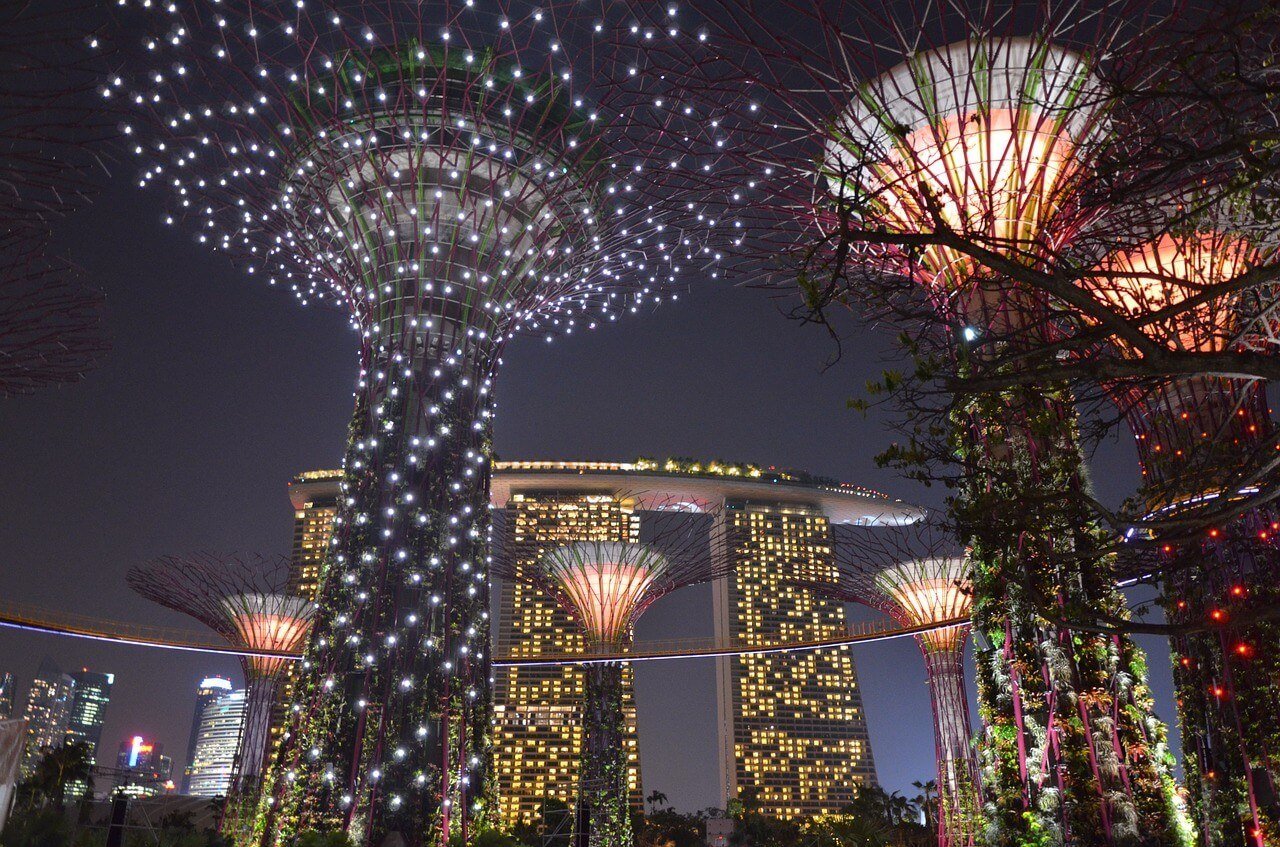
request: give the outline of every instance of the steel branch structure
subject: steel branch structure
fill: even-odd
[[[37,232],[8,232],[0,241],[0,398],[29,394],[47,386],[77,382],[107,348],[99,331],[101,294],[83,284],[69,265],[46,255],[45,234]]]
[[[844,602],[862,604],[880,610],[902,626],[934,625],[970,616],[972,606],[971,570],[964,549],[936,517],[908,525],[873,529],[843,528],[833,536],[838,581],[810,586]],[[974,847],[981,825],[980,778],[964,681],[963,656],[970,627],[966,624],[940,627],[915,636],[923,655],[933,710],[940,804],[939,847]]]
[[[697,210],[659,205],[664,182],[679,180],[686,163],[676,156],[650,161],[648,140],[678,132],[681,112],[598,84],[627,69],[638,50],[615,51],[603,37],[627,7],[611,2],[475,0],[391,4],[359,0],[291,4],[191,0],[162,7],[144,2],[129,23],[143,40],[108,82],[107,93],[137,107],[125,131],[141,163],[140,184],[168,188],[199,240],[234,256],[248,272],[293,291],[302,303],[333,303],[348,311],[361,340],[360,374],[340,511],[319,602],[319,624],[299,674],[293,723],[286,731],[263,829],[268,840],[310,829],[341,828],[362,844],[379,844],[392,833],[412,847],[469,835],[488,814],[491,700],[486,571],[492,386],[506,342],[521,332],[544,337],[591,328],[665,297],[682,273],[705,261],[695,233]]]
[[[1276,628],[1270,621],[1237,628],[1231,618],[1276,601],[1280,562],[1275,536],[1280,533],[1280,512],[1252,495],[1273,485],[1274,472],[1255,475],[1275,462],[1276,432],[1262,381],[1206,375],[1170,381],[1148,388],[1118,386],[1112,391],[1135,436],[1148,508],[1176,521],[1217,500],[1243,502],[1237,518],[1208,528],[1194,538],[1159,538],[1155,573],[1162,574],[1166,615],[1173,622],[1212,622],[1217,631],[1174,638],[1175,678],[1193,812],[1204,843],[1210,847],[1258,847],[1280,838],[1280,764],[1271,714],[1280,696],[1275,680],[1280,668]],[[1198,228],[1164,230],[1148,242],[1105,258],[1090,288],[1135,318],[1161,314],[1264,261],[1265,252],[1250,239],[1226,229]],[[1210,299],[1169,319],[1148,322],[1146,334],[1171,348],[1215,353],[1242,343],[1239,297]],[[1122,347],[1116,355],[1136,355]]]
[[[811,301],[830,295],[829,278],[845,281],[843,298],[878,303],[909,295],[928,305],[904,331],[912,337],[942,334],[949,364],[962,373],[997,352],[985,339],[1011,339],[1004,346],[1045,341],[1046,295],[1017,281],[1011,269],[1034,268],[1064,251],[1095,213],[1081,195],[1112,104],[1098,63],[1130,49],[1140,13],[1120,2],[897,4],[792,0],[776,4],[712,1],[698,41],[662,61],[673,91],[713,92],[701,100],[709,139],[727,152],[728,165],[706,180],[709,192],[719,191],[738,255],[782,264]],[[1183,837],[1161,725],[1152,714],[1142,655],[1129,637],[1073,632],[1061,618],[1125,617],[1104,537],[1082,505],[1085,486],[1073,399],[1066,385],[1045,382],[954,398],[947,454],[964,465],[954,512],[973,564],[975,624],[980,631],[979,690],[987,730],[983,747],[986,839],[1001,846],[1046,838],[1065,844],[1177,844]]]
[[[98,329],[100,294],[84,286],[72,266],[49,256],[49,220],[75,208],[93,185],[86,173],[93,161],[89,148],[102,132],[107,111],[92,97],[93,79],[85,66],[90,55],[82,43],[85,33],[68,20],[86,9],[66,8],[54,10],[32,0],[0,1],[0,398],[31,393],[47,386],[77,381],[106,348]]]
[[[126,579],[137,593],[157,603],[195,618],[223,637],[233,647],[252,652],[240,658],[248,690],[244,720],[233,772],[233,793],[242,799],[254,797],[266,763],[271,709],[289,661],[271,654],[297,652],[306,640],[315,609],[307,599],[288,592],[290,569],[288,557],[263,558],[197,554],[161,558],[131,570]]]
[[[622,541],[588,540],[561,545],[544,552],[505,539],[492,569],[495,575],[531,584],[552,597],[581,627],[589,650],[624,650],[631,644],[635,623],[652,604],[671,591],[723,577],[729,569],[727,557],[716,554],[718,530],[707,531],[707,525],[720,526],[713,513],[689,513],[686,499],[638,496],[631,498],[644,503],[654,528],[652,537],[642,543],[638,537]],[[582,716],[584,731],[582,766],[579,782],[580,802],[585,814],[578,817],[591,847],[630,847],[633,841],[629,806],[621,662],[602,662],[587,666]]]

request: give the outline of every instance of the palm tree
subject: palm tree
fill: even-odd
[[[936,781],[930,780],[924,782],[918,781],[913,781],[912,786],[922,793],[912,801],[923,811],[925,825],[931,832],[936,830],[936,813],[938,801],[938,791]]]
[[[83,742],[72,742],[49,750],[35,767],[28,782],[34,794],[41,795],[47,803],[51,799],[59,810],[63,807],[67,789],[76,782],[88,783],[92,776],[92,765],[89,745]]]
[[[655,811],[661,806],[666,806],[668,800],[668,796],[656,789],[650,793],[646,799],[650,806],[651,813]]]

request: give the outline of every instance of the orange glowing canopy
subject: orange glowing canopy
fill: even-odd
[[[292,653],[300,650],[308,634],[316,606],[304,597],[288,595],[241,594],[223,599],[224,606],[242,646],[251,650]],[[245,669],[253,676],[266,677],[279,673],[284,667],[286,659],[262,656],[250,656]]]
[[[1209,231],[1180,235],[1167,234],[1139,248],[1111,256],[1099,266],[1100,274],[1091,282],[1095,293],[1113,308],[1128,316],[1140,316],[1178,305],[1208,288],[1222,283],[1248,270],[1257,260],[1257,252],[1245,239]],[[1238,323],[1234,297],[1215,296],[1176,315],[1146,325],[1147,335],[1171,348],[1194,352],[1220,352],[1233,342]]]
[[[1011,257],[1037,254],[1037,246],[1053,241],[1047,225],[1070,200],[1079,166],[1076,154],[1081,141],[1095,131],[1101,116],[1099,87],[1082,55],[1028,37],[963,41],[919,55],[865,84],[836,126],[836,136],[828,145],[825,167],[831,193],[844,200],[856,199],[871,224],[904,233],[931,232],[946,227]],[[926,247],[919,263],[930,282],[948,290],[962,287],[970,280],[975,263],[965,253],[946,247]]]
[[[545,554],[538,562],[555,585],[560,600],[575,617],[591,642],[601,644],[622,644],[629,638],[635,619],[660,591],[658,581],[668,567],[668,559],[648,546],[633,542],[581,542],[560,547]]]
[[[898,606],[900,619],[911,625],[925,625],[969,616],[972,607],[970,563],[964,558],[933,558],[906,562],[887,568],[876,575],[876,585]],[[968,624],[945,627],[922,634],[919,639],[927,651],[958,650],[968,629]]]

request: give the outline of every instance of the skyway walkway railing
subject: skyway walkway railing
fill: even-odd
[[[494,657],[495,666],[547,666],[625,661],[629,662],[689,658],[701,658],[811,651],[910,636],[938,628],[966,623],[967,619],[956,618],[933,625],[904,627],[888,620],[863,621],[850,624],[846,632],[820,639],[784,642],[730,641],[707,638],[680,639],[637,642],[624,652],[613,648],[594,648],[571,652],[549,653],[527,651],[518,648],[509,654]],[[140,624],[61,611],[0,599],[0,627],[45,634],[164,649],[241,656],[271,657],[296,660],[301,654],[282,651],[248,651],[229,644],[214,634]]]

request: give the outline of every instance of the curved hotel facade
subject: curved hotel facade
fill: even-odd
[[[801,589],[799,583],[833,580],[831,524],[875,525],[913,521],[919,510],[876,492],[802,474],[741,465],[641,459],[631,463],[534,461],[495,462],[491,502],[496,511],[497,552],[508,539],[525,555],[578,540],[644,540],[646,506],[678,504],[683,511],[715,510],[723,524],[712,536],[732,563],[734,573],[712,585],[716,639],[750,645],[835,637],[847,630],[843,606]],[[763,810],[787,818],[835,811],[851,800],[858,786],[876,781],[854,661],[847,647],[796,654],[723,658],[717,661],[719,776],[725,800],[753,789]],[[576,666],[497,668],[495,754],[502,815],[506,822],[536,819],[543,798],[576,799],[582,735],[578,712],[584,677]],[[497,651],[503,654],[563,653],[583,648],[578,629],[553,600],[524,585],[503,583],[495,593]],[[295,512],[294,562],[297,588],[314,592],[338,495],[339,472],[303,473],[289,485]],[[628,669],[624,697],[632,800],[638,807],[641,795],[633,684]]]

